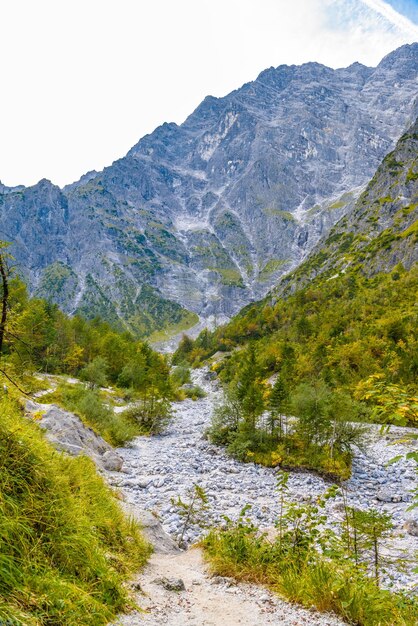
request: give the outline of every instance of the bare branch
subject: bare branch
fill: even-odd
[[[0,373],[4,375],[20,392],[29,397],[30,395],[29,393],[25,391],[8,375],[4,370],[0,369]]]

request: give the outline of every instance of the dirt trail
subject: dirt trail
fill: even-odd
[[[115,624],[122,626],[155,626],[160,625],[181,626],[261,626],[273,624],[283,626],[339,626],[344,623],[334,617],[316,613],[288,604],[261,587],[247,584],[236,584],[228,579],[218,577],[212,578],[208,574],[200,549],[192,548],[187,551],[173,554],[154,554],[151,558],[148,566],[137,578],[134,584],[139,584],[141,589],[136,598],[138,603],[146,612],[136,612],[123,616]],[[181,579],[185,585],[185,591],[167,591],[158,580],[163,578],[172,579]]]

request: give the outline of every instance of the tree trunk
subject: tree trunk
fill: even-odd
[[[2,296],[2,307],[0,325],[0,355],[2,354],[7,318],[8,301],[9,295],[8,281],[7,270],[4,258],[2,254],[0,254],[0,271],[2,282],[3,291]]]

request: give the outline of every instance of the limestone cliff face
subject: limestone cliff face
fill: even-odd
[[[308,283],[318,275],[325,273],[332,277],[345,272],[351,267],[359,268],[367,277],[382,272],[389,272],[399,265],[399,270],[409,270],[418,260],[418,117],[398,141],[394,150],[385,157],[371,180],[351,211],[339,221],[317,245],[305,261],[293,272],[281,280],[273,292],[273,297],[295,291]]]
[[[93,172],[61,190],[45,180],[30,188],[0,188],[0,236],[14,243],[13,252],[37,293],[50,296],[69,312],[79,310],[90,315],[98,313],[113,321],[121,318],[141,332],[170,321],[184,322],[186,309],[203,317],[232,315],[243,305],[264,295],[282,274],[299,265],[321,237],[352,207],[384,156],[391,151],[400,135],[417,115],[418,43],[391,52],[375,69],[356,64],[336,71],[315,63],[298,66],[282,66],[263,71],[257,79],[223,98],[207,97],[182,125],[164,124],[133,147],[127,155],[99,173]]]

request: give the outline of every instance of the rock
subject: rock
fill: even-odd
[[[270,602],[271,598],[266,594],[261,596],[260,595],[259,601],[263,603],[265,603]]]
[[[388,503],[394,501],[392,500],[393,496],[392,493],[387,489],[379,489],[376,495],[376,499],[380,501],[380,502],[384,502]]]
[[[123,509],[130,515],[136,519],[143,528],[143,532],[147,540],[152,544],[155,553],[166,554],[171,554],[179,552],[179,547],[170,536],[165,532],[161,523],[150,511],[141,511],[132,505],[123,502]]]
[[[156,584],[161,585],[165,589],[169,591],[173,591],[177,592],[184,591],[185,589],[184,581],[179,578],[171,578],[161,577],[163,578],[158,578],[153,581]]]
[[[104,453],[102,458],[103,462],[103,466],[106,470],[119,472],[122,469],[123,461],[121,457],[113,451],[109,450]]]
[[[418,519],[408,519],[404,524],[404,528],[409,535],[416,537],[418,537]]]
[[[55,405],[43,404],[39,404],[32,401],[26,401],[26,416],[33,419],[36,415],[36,422],[46,431],[46,435],[49,441],[57,448],[74,456],[85,454],[91,458],[100,468],[104,468],[104,462],[107,453],[114,454],[112,447],[100,436],[82,422],[78,416]],[[123,464],[121,458],[119,463]]]

